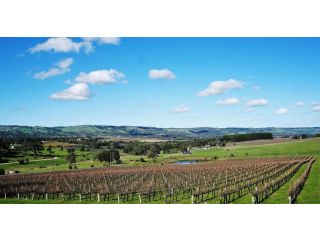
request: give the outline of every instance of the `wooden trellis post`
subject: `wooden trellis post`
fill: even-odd
[[[100,194],[98,192],[97,197],[97,202],[100,202]]]

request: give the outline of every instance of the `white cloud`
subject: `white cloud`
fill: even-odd
[[[37,44],[37,45],[29,49],[30,53],[34,53],[42,51],[55,52],[55,53],[60,52],[66,53],[69,52],[79,52],[83,48],[86,53],[90,53],[93,49],[92,44],[89,42],[84,41],[82,42],[74,42],[72,39],[63,37],[64,38],[49,38],[46,42]]]
[[[69,79],[70,80],[65,80],[64,83],[67,84],[73,84],[73,82]]]
[[[297,107],[301,107],[305,105],[305,103],[301,101],[296,103],[292,106]]]
[[[66,59],[65,59],[61,61],[57,64],[58,67],[64,69],[69,68],[73,63],[73,58],[68,58]]]
[[[162,69],[156,70],[158,69],[153,69],[149,71],[149,78],[154,79],[163,79],[174,80],[176,78],[175,74],[171,71],[167,69]]]
[[[320,105],[316,105],[318,106],[314,106],[312,109],[312,111],[317,112],[319,112],[320,110]]]
[[[289,113],[289,110],[286,108],[280,108],[276,110],[275,113],[276,114],[280,114],[278,115],[282,114],[286,114]]]
[[[219,100],[217,103],[217,104],[222,105],[234,105],[239,103],[240,102],[239,99],[235,98],[228,98],[224,100]]]
[[[188,112],[190,109],[191,108],[185,105],[181,105],[181,106],[174,108],[171,110],[173,113],[181,113]]]
[[[205,96],[221,94],[226,92],[227,90],[232,89],[239,89],[243,87],[243,85],[240,81],[232,79],[230,79],[226,81],[215,81],[211,83],[208,87],[202,91],[201,90],[198,94],[198,96]]]
[[[128,81],[124,80],[125,76],[124,74],[114,69],[109,69],[111,70],[98,70],[87,73],[85,73],[81,72],[75,79],[76,82],[79,82],[93,84],[103,84],[118,83],[116,82],[123,83],[128,83]]]
[[[245,112],[251,112],[255,109],[252,107],[248,108],[247,109],[246,107]]]
[[[256,99],[248,101],[246,104],[249,108],[261,106],[265,106],[269,104],[268,103],[267,99],[262,98],[260,99]]]
[[[84,41],[89,42],[95,42],[95,41],[99,44],[104,44],[119,45],[120,43],[120,39],[122,38],[116,37],[86,37],[88,38],[84,38],[83,37]]]
[[[34,77],[36,79],[41,79],[41,80],[55,76],[64,74],[65,73],[70,71],[70,69],[69,69],[52,68],[47,71],[42,71],[35,74]]]
[[[68,58],[59,62],[54,65],[56,67],[51,68],[47,71],[42,71],[35,74],[34,73],[34,78],[39,79],[44,79],[55,76],[64,74],[65,73],[70,71],[70,68],[69,68],[72,64],[73,63],[73,59],[72,58]]]
[[[313,106],[312,109],[312,111],[317,112],[319,112],[320,110],[320,102],[314,101],[312,103],[311,101],[311,106]]]
[[[311,102],[312,107],[313,106],[317,106],[320,105],[320,102],[315,101]]]
[[[70,87],[60,92],[55,93],[51,95],[50,96],[51,99],[64,100],[87,100],[90,96],[91,95],[90,92],[88,85],[85,83],[76,83]]]
[[[82,50],[86,53],[88,54],[94,51],[94,43],[102,44],[106,44],[119,45],[120,41],[120,38],[114,37],[92,38],[83,38],[83,40],[79,42],[75,42],[70,38],[63,37],[61,38],[50,38],[46,41],[42,43],[40,43],[33,47],[28,50],[32,53],[34,53],[42,51],[53,52],[57,53],[60,52],[64,53],[71,52],[75,52],[79,53]]]

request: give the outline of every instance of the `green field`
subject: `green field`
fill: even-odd
[[[162,154],[156,159],[149,159],[144,156],[137,156],[121,153],[121,158],[123,162],[119,167],[122,165],[152,164],[162,162],[169,162],[181,159],[200,159],[211,161],[221,161],[232,158],[241,160],[242,159],[266,157],[305,155],[316,156],[318,160],[313,165],[308,178],[302,190],[297,199],[297,203],[320,203],[320,138],[309,139],[282,143],[261,145],[257,146],[235,146],[220,148],[215,148],[204,150],[193,151],[191,155],[184,155],[180,153],[172,154]],[[0,168],[18,170],[21,172],[44,172],[56,170],[67,170],[68,168],[65,158],[67,151],[54,148],[54,154],[59,159],[53,160],[46,160],[34,159],[30,154],[30,163],[26,165],[21,165],[15,162],[7,164],[1,164]],[[305,163],[299,170],[287,183],[282,186],[268,198],[263,201],[263,203],[288,203],[288,190],[290,186],[302,173],[306,167]],[[94,160],[95,151],[83,152],[76,150],[77,158],[77,164],[78,168],[86,168],[103,166],[103,163]],[[63,201],[32,201],[28,200],[0,199],[0,203],[60,203]],[[247,194],[236,200],[232,203],[251,203],[251,195]],[[144,157],[147,163],[136,162],[140,157]],[[187,199],[177,203],[190,203],[190,199]],[[207,201],[207,203],[219,203],[216,199],[211,201]],[[68,203],[79,203],[79,201],[71,201]],[[95,203],[95,201],[84,202],[87,203]],[[214,157],[219,157],[215,160]]]

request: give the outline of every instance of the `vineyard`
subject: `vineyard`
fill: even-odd
[[[253,203],[261,203],[284,184],[306,163],[306,170],[293,185],[288,193],[288,202],[293,203],[301,190],[307,178],[315,158],[307,156],[298,157],[265,158],[241,160],[228,160],[186,165],[169,164],[129,167],[108,167],[83,170],[64,171],[48,173],[28,174],[22,174],[7,176],[0,176],[0,198],[28,199],[33,201],[42,200],[61,200],[66,201],[120,203],[205,203],[207,202],[230,203],[245,195],[250,195]]]

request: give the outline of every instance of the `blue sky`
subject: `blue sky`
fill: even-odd
[[[89,38],[0,38],[1,87],[0,92],[0,124],[13,125],[51,126],[93,124],[110,125],[131,125],[165,127],[281,127],[320,126],[320,38]]]

